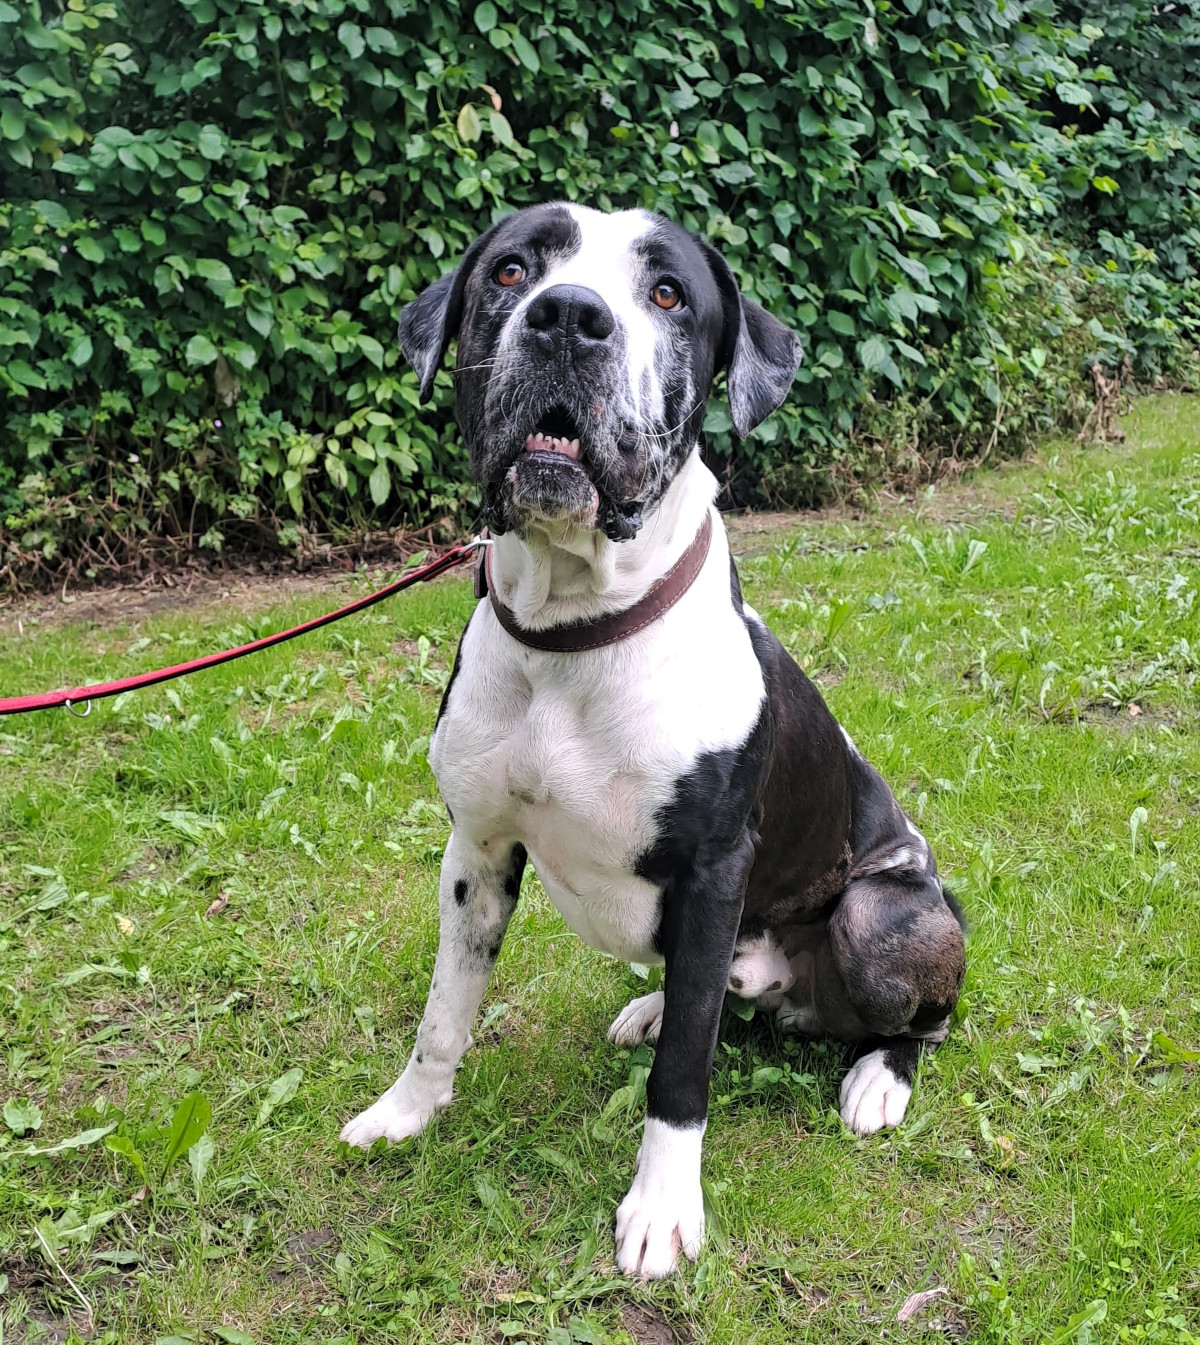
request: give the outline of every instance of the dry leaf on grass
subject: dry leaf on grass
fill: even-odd
[[[209,906],[204,914],[204,919],[210,919],[223,913],[226,909],[229,903],[229,893],[222,891],[219,895]]]
[[[932,1289],[912,1294],[905,1301],[897,1315],[897,1322],[904,1322],[909,1320],[936,1298],[949,1292],[948,1288],[943,1285]]]

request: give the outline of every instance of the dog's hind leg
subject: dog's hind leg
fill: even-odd
[[[862,1027],[850,1039],[865,1040],[869,1049],[856,1061],[843,1081],[840,1093],[841,1118],[853,1132],[863,1135],[901,1123],[909,1102],[920,1053],[944,1041],[965,973],[965,944],[957,908],[946,900],[936,875],[879,873],[851,882],[829,922],[829,946],[835,973],[826,983],[843,985],[848,1006]]]
[[[439,902],[440,922],[439,946],[430,993],[409,1062],[398,1080],[369,1108],[347,1123],[340,1135],[345,1142],[367,1149],[381,1135],[392,1142],[420,1133],[437,1111],[451,1103],[455,1070],[471,1043],[470,1030],[518,898],[527,853],[518,843],[505,850],[501,865],[453,832],[446,850],[441,871]]]

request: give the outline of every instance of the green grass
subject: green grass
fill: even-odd
[[[0,1129],[0,1263],[4,1341],[92,1341],[417,1342],[725,1342],[1193,1342],[1200,1327],[1200,1131],[1195,1048],[1200,1047],[1200,599],[1200,405],[1157,398],[1137,405],[1120,450],[1049,446],[1039,459],[868,516],[802,516],[772,535],[741,533],[747,594],[823,687],[835,711],[921,823],[972,920],[967,988],[952,1038],[926,1065],[902,1130],[856,1142],[833,1109],[845,1056],[832,1044],[801,1044],[730,1016],[718,1054],[705,1163],[714,1234],[698,1268],[659,1286],[628,1285],[612,1273],[612,1217],[632,1175],[648,1051],[615,1051],[604,1031],[639,980],[571,936],[529,878],[450,1109],[421,1138],[370,1160],[338,1146],[338,1127],[391,1081],[406,1058],[431,973],[436,941],[436,866],[447,828],[423,754],[470,595],[466,580],[443,581],[282,650],[96,708],[85,722],[58,711],[0,723]],[[249,615],[228,603],[105,628],[27,623],[0,649],[0,688],[37,690],[162,665],[331,607],[333,590],[289,602],[281,580],[277,606]],[[895,1319],[907,1295],[943,1285],[947,1291],[906,1324]],[[84,1147],[37,1155],[68,1137],[108,1128]]]

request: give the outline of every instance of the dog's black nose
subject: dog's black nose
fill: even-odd
[[[528,326],[538,332],[550,333],[569,340],[581,339],[587,344],[607,341],[615,329],[615,320],[610,309],[598,293],[582,286],[562,284],[552,287],[537,296],[526,309],[525,318]]]

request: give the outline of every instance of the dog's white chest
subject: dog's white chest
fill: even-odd
[[[655,816],[670,745],[661,742],[647,754],[636,755],[626,735],[598,722],[598,708],[559,694],[536,694],[514,740],[504,788],[513,802],[513,822],[549,895],[568,924],[591,945],[630,961],[654,959],[653,939],[659,920],[659,889],[633,872],[637,859],[653,841]]]
[[[637,876],[632,865],[653,840],[655,812],[670,773],[666,761],[670,746],[640,752],[612,722],[602,725],[592,700],[564,690],[513,686],[500,722],[491,725],[491,744],[480,754],[480,736],[463,716],[448,716],[438,735],[434,761],[440,786],[456,821],[485,852],[521,841],[550,897],[568,924],[591,945],[627,960],[654,959],[653,939],[658,923],[659,889]]]
[[[757,716],[763,693],[761,674],[743,623],[731,608],[726,587],[715,613],[710,603],[703,629],[689,619],[683,603],[666,617],[653,639],[632,640],[585,656],[543,656],[518,649],[485,609],[465,634],[461,668],[431,748],[431,761],[457,829],[485,854],[498,856],[516,841],[524,845],[547,892],[566,922],[590,945],[629,961],[655,961],[654,939],[660,918],[660,890],[636,873],[637,860],[655,843],[662,808],[672,800],[679,780],[705,751],[744,742]]]

